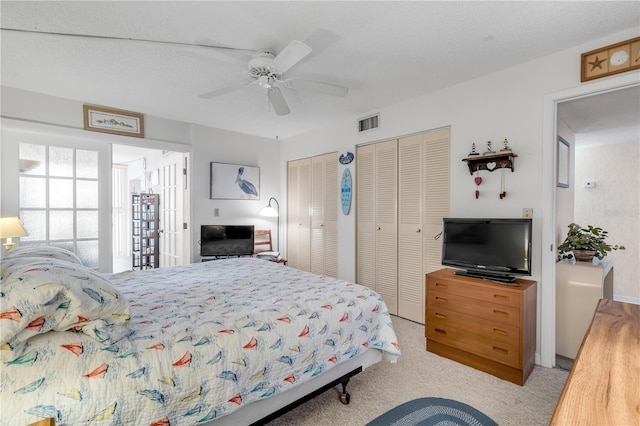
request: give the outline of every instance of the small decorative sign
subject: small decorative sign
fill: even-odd
[[[344,215],[348,215],[350,210],[352,194],[352,178],[349,169],[345,169],[342,176],[341,183],[341,196],[342,210]]]
[[[127,111],[88,105],[83,105],[84,121],[84,128],[85,130],[129,136],[143,138],[144,136],[144,116],[138,113]]]
[[[354,158],[354,154],[351,152],[347,152],[345,153],[340,155],[339,160],[340,163],[344,165],[348,164],[352,162]]]
[[[603,47],[595,50],[581,54],[581,82],[608,76],[636,69],[640,69],[640,37]]]

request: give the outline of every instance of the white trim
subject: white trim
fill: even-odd
[[[27,132],[47,134],[55,133],[67,137],[80,139],[87,141],[133,146],[145,148],[178,152],[190,152],[193,146],[178,143],[146,138],[135,138],[124,136],[105,133],[87,131],[83,129],[76,128],[13,118],[5,117],[1,117],[0,126],[4,129],[17,130]]]
[[[542,222],[542,269],[541,282],[539,286],[540,344],[540,365],[547,367],[553,367],[555,363],[555,259],[555,239],[556,207],[555,193],[556,189],[554,172],[556,163],[555,153],[557,126],[557,104],[564,101],[634,86],[640,85],[639,72],[631,72],[626,74],[606,78],[572,88],[544,95],[543,112],[542,180],[542,218],[550,218]]]

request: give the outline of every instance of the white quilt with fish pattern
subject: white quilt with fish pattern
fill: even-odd
[[[401,355],[387,308],[380,296],[368,288],[357,284],[316,275],[255,258],[235,258],[162,269],[124,273],[106,277],[130,303],[130,330],[127,336],[112,344],[104,343],[85,334],[71,331],[51,331],[36,335],[17,347],[3,347],[0,353],[2,364],[0,372],[0,425],[23,425],[48,417],[55,418],[58,425],[87,424],[112,425],[196,425],[220,418],[252,402],[289,390],[369,348],[379,348],[391,362]]]

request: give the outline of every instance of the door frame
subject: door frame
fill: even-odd
[[[557,162],[556,153],[557,117],[557,107],[559,103],[579,98],[639,85],[638,77],[640,72],[631,72],[626,74],[611,77],[545,95],[543,106],[542,179],[542,218],[550,218],[542,222],[542,241],[541,248],[542,260],[541,283],[538,287],[538,313],[540,320],[539,339],[540,359],[535,362],[545,367],[555,367],[555,351],[556,326],[555,309],[556,302],[555,267],[556,261],[555,257],[556,197],[555,171]],[[545,247],[549,248],[548,252]]]

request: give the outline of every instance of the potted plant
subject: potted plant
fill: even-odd
[[[591,261],[595,257],[601,260],[612,250],[625,250],[624,246],[606,244],[608,232],[599,227],[594,227],[589,224],[587,228],[583,228],[575,223],[571,223],[566,237],[563,243],[558,246],[559,251],[562,259],[571,259],[575,256],[576,260],[581,261]]]

